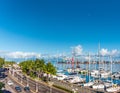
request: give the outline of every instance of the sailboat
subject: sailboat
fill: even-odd
[[[116,86],[118,87],[111,87],[106,89],[107,92],[116,92],[120,90],[120,86]]]
[[[99,79],[97,83],[92,86],[93,89],[104,89],[105,87],[103,83],[103,82],[100,81],[100,45],[99,43],[98,50],[98,54],[99,60],[99,64],[98,77],[99,75],[98,79]]]
[[[74,57],[72,57],[71,62],[72,68],[68,68],[67,70],[70,75],[77,75],[77,74],[80,70],[80,68],[74,68],[74,62],[75,64],[74,59]]]
[[[105,68],[105,64],[103,60],[102,60],[103,66],[103,68],[100,72],[101,79],[102,78],[108,78],[110,76],[111,72],[110,71],[106,71]],[[103,55],[102,58],[103,59]]]
[[[89,75],[89,82],[84,84],[84,86],[89,87],[93,85],[95,83],[91,81],[90,80],[90,53],[89,56],[89,73],[88,71]]]
[[[107,88],[106,91],[109,92],[116,92],[120,90],[120,86],[114,85],[116,86],[113,86],[112,79],[112,73],[111,75],[111,81],[112,87]],[[110,55],[111,59],[111,74],[112,72],[112,57]]]

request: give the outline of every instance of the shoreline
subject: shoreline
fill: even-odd
[[[89,62],[58,62],[58,64],[89,64]],[[90,64],[111,64],[110,62],[99,62],[101,63],[97,62],[90,62]],[[120,64],[120,62],[113,62],[112,64]]]

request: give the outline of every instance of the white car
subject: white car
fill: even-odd
[[[9,85],[13,85],[13,82],[9,80],[7,83]]]

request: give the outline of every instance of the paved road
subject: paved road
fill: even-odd
[[[63,91],[49,86],[43,83],[39,82],[37,82],[38,86],[38,93],[67,93]],[[34,92],[36,89],[36,81],[33,80],[29,78],[28,81],[30,87]],[[16,79],[20,82],[21,82],[21,76],[17,74],[15,74]],[[25,85],[27,85],[27,80],[26,79],[22,79],[22,83]]]
[[[0,74],[0,82],[3,82],[5,84],[5,88],[1,91],[4,93],[17,93],[13,90],[15,89],[13,89],[7,84],[6,80],[7,76],[6,75],[5,77],[5,71],[0,71],[1,74],[2,72],[4,75],[2,75]]]
[[[31,91],[29,92],[24,91],[24,87],[26,86],[23,85],[18,81],[13,78],[12,78],[8,75],[6,74],[8,73],[4,72],[6,76],[7,75],[8,76],[6,77],[0,78],[0,82],[3,82],[5,84],[5,88],[3,89],[3,93],[17,93],[17,91],[15,89],[16,86],[20,86],[22,90],[22,92],[20,93],[33,93]],[[13,85],[8,85],[7,83],[9,80],[13,82]]]
[[[8,75],[8,80],[12,80],[12,81],[14,84],[10,86],[11,88],[15,90],[15,86],[20,86],[22,90],[22,93],[33,93],[31,91],[29,92],[24,91],[24,87],[26,87],[18,81],[14,79],[9,76]]]

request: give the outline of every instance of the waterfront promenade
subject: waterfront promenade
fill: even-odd
[[[46,83],[40,80],[36,80],[32,79],[31,78],[26,76],[26,78],[22,78],[21,75],[21,74],[14,73],[14,75],[10,74],[9,73],[9,77],[16,80],[22,84],[24,86],[30,85],[29,86],[32,91],[32,93],[73,93],[71,92],[76,93],[107,93],[106,91],[100,90],[93,90],[92,88],[80,86],[80,85],[71,84],[63,81],[60,81],[56,79],[50,78],[50,81],[48,82],[52,82],[51,86],[49,83]],[[59,89],[57,89],[59,88],[61,88],[66,89],[70,91],[66,91]],[[55,88],[57,87],[59,87],[57,88]]]

